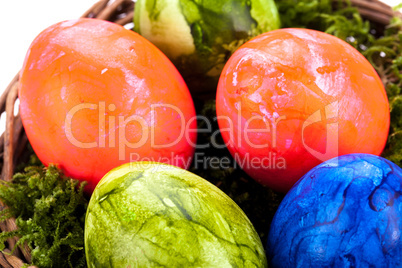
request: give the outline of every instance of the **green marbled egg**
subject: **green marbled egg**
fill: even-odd
[[[265,252],[259,237],[250,221],[241,209],[222,191],[202,178],[190,172],[170,165],[148,162],[137,162],[123,165],[109,172],[99,183],[93,193],[88,208],[85,225],[85,248],[88,267],[267,267]]]

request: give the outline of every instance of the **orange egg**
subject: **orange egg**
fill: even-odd
[[[325,33],[304,29],[280,29],[263,34],[251,40],[238,49],[228,61],[220,77],[217,94],[217,109],[218,121],[224,140],[237,163],[255,180],[276,190],[285,192],[310,169],[322,162],[339,155],[355,153],[381,154],[387,139],[390,121],[389,104],[382,82],[370,63],[355,49],[344,41]]]
[[[92,190],[100,179],[111,169],[131,161],[157,161],[186,168],[190,165],[196,140],[196,126],[194,105],[187,87],[178,71],[162,52],[141,36],[114,23],[95,19],[80,19],[55,24],[40,33],[30,46],[21,71],[19,91],[21,117],[25,130],[35,152],[45,165],[56,163],[68,176],[89,182],[88,190]]]

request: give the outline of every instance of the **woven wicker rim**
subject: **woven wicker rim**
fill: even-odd
[[[18,95],[18,88],[19,72],[10,83],[0,98],[0,114],[5,112],[6,116],[6,129],[0,138],[0,162],[2,165],[1,180],[10,181],[14,172],[14,169],[26,147],[28,140],[25,134],[19,114],[14,115],[14,108]],[[133,19],[134,8],[135,4],[132,0],[100,0],[84,13],[81,17],[92,18],[96,18],[114,22],[121,25],[131,28]],[[390,19],[396,14],[389,6],[377,0],[351,0],[352,5],[358,8],[360,14],[366,19],[383,29],[390,23]],[[18,240],[18,238],[8,239],[8,245],[7,249],[0,253],[0,266],[7,268],[17,268],[22,267],[24,263],[30,263],[31,259],[30,251],[27,245],[20,246],[11,254],[9,254]],[[11,231],[16,229],[15,219],[10,219],[0,224],[1,231]],[[0,210],[5,209],[4,205],[0,202]]]

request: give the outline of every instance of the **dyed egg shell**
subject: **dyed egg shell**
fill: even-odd
[[[305,29],[279,29],[262,34],[241,46],[230,58],[222,72],[217,90],[216,105],[219,126],[224,140],[230,152],[247,173],[257,181],[278,191],[285,192],[308,171],[322,162],[341,155],[355,153],[381,154],[387,139],[390,120],[389,103],[381,80],[372,66],[357,50],[342,40],[326,33]]]
[[[338,157],[323,163],[309,171],[287,194],[278,209],[271,224],[267,248],[268,257],[273,267],[402,267],[402,241],[401,237],[402,223],[402,170],[395,164],[381,157],[365,154],[351,154]]]
[[[35,152],[44,165],[57,164],[67,176],[88,182],[87,191],[91,192],[102,177],[113,168],[128,162],[143,160],[163,162],[187,168],[193,157],[196,133],[188,130],[196,128],[194,104],[185,82],[178,71],[165,55],[145,38],[117,24],[98,19],[80,19],[60,22],[49,27],[39,34],[31,44],[20,73],[19,92],[21,118],[28,138]]]
[[[238,205],[217,187],[191,172],[172,166],[149,162],[136,162],[122,165],[106,174],[96,187],[89,203],[85,223],[85,248],[88,267],[228,267],[268,267],[264,249],[260,239],[252,224]]]

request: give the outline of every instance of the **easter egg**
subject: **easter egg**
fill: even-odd
[[[97,19],[80,19],[60,22],[49,27],[39,34],[32,43],[26,56],[20,75],[19,88],[20,110],[22,122],[29,140],[36,154],[45,165],[57,164],[68,177],[88,181],[87,191],[92,191],[100,179],[113,168],[132,161],[157,161],[188,168],[193,157],[196,132],[195,108],[186,84],[177,70],[167,57],[151,43],[140,35],[117,24]]]
[[[266,257],[261,241],[252,224],[235,202],[215,186],[195,174],[174,166],[148,162],[138,162],[122,165],[106,174],[95,189],[89,203],[85,223],[85,249],[88,267],[267,267]]]
[[[336,156],[353,153],[381,154],[386,142],[390,123],[390,115],[388,99],[381,80],[372,66],[356,49],[337,37],[318,31],[306,29],[279,29],[259,35],[239,48],[228,61],[223,71],[218,85],[216,105],[219,126],[224,140],[232,155],[248,174],[262,184],[282,192],[288,191],[294,183],[313,167]]]
[[[273,267],[402,267],[402,171],[400,167],[382,157],[366,154],[351,154],[338,157],[325,162],[312,169],[295,184],[282,201],[272,221],[268,239],[267,253],[269,260]]]
[[[278,11],[273,0],[214,0],[202,1],[172,0],[168,1],[160,0],[137,0],[135,8],[134,21],[134,30],[149,40],[164,52],[180,71],[189,87],[190,91],[194,92],[193,96],[199,98],[211,92],[215,92],[219,77],[225,62],[238,46],[253,37],[264,32],[278,28],[280,24]]]

